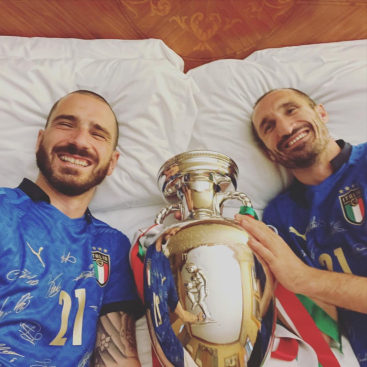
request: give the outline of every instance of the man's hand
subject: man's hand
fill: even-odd
[[[298,293],[302,293],[303,285],[307,283],[312,269],[303,263],[293,252],[282,238],[263,223],[245,215],[236,214],[235,217],[240,224],[250,235],[248,245],[257,257],[260,262],[264,266],[268,266],[275,277],[284,287],[293,292]]]
[[[330,272],[325,270],[321,270],[307,266],[296,256],[283,239],[264,224],[247,216],[236,214],[235,217],[241,226],[248,232],[251,238],[247,241],[249,246],[263,266],[268,266],[278,281],[286,288],[292,292],[302,294],[309,297],[315,301],[320,301],[326,304],[332,305],[359,312],[367,313],[367,278],[343,273]]]

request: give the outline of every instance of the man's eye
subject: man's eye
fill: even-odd
[[[58,124],[59,126],[68,127],[72,127],[72,124],[69,122],[59,122]]]
[[[266,134],[272,131],[274,127],[274,123],[270,123],[266,125],[264,129],[264,133]]]
[[[99,133],[92,133],[92,137],[93,136],[99,139],[104,139],[105,140],[106,139],[105,136]]]
[[[287,109],[287,114],[292,114],[296,109],[296,107],[292,107],[292,108]]]

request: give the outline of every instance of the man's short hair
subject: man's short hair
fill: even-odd
[[[108,102],[100,95],[94,92],[87,90],[77,90],[66,95],[77,94],[87,95],[99,100],[107,104],[114,116],[116,125],[116,138],[114,144],[114,149],[116,149],[118,143],[119,135],[119,124],[117,120],[117,118],[113,110]],[[59,103],[65,96],[56,101],[55,103],[52,107],[48,115],[45,127],[46,129],[48,125],[52,114],[55,110],[57,107]]]
[[[308,102],[309,106],[313,109],[317,106],[316,102],[312,99],[305,93],[297,89],[293,88],[280,88],[278,89],[273,89],[269,91],[260,97],[255,103],[253,109],[253,111],[256,107],[261,101],[263,99],[269,94],[276,91],[283,90],[290,90],[298,94],[299,95]],[[260,138],[257,131],[256,130],[254,125],[252,115],[251,117],[251,123],[252,131],[254,138],[255,142],[259,145],[259,147],[265,150],[267,150],[267,148],[263,142]]]

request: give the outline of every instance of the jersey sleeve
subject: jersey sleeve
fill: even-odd
[[[117,240],[114,245],[116,250],[111,257],[111,264],[110,275],[104,294],[100,315],[106,314],[110,312],[122,311],[130,313],[141,313],[142,305],[137,293],[133,275],[130,265],[129,259],[130,243],[127,237],[120,232],[117,235]]]

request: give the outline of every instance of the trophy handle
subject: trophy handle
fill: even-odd
[[[241,201],[243,205],[247,206],[252,208],[252,204],[251,201],[247,195],[241,192],[240,192],[234,191],[236,192],[217,193],[216,196],[216,208],[217,212],[222,214],[223,208],[225,201],[230,200],[236,200],[234,199]]]
[[[156,224],[162,224],[166,217],[172,213],[178,211],[180,211],[181,212],[181,216],[182,218],[182,207],[181,203],[177,203],[179,204],[174,204],[167,206],[159,211],[156,216],[155,223]]]

